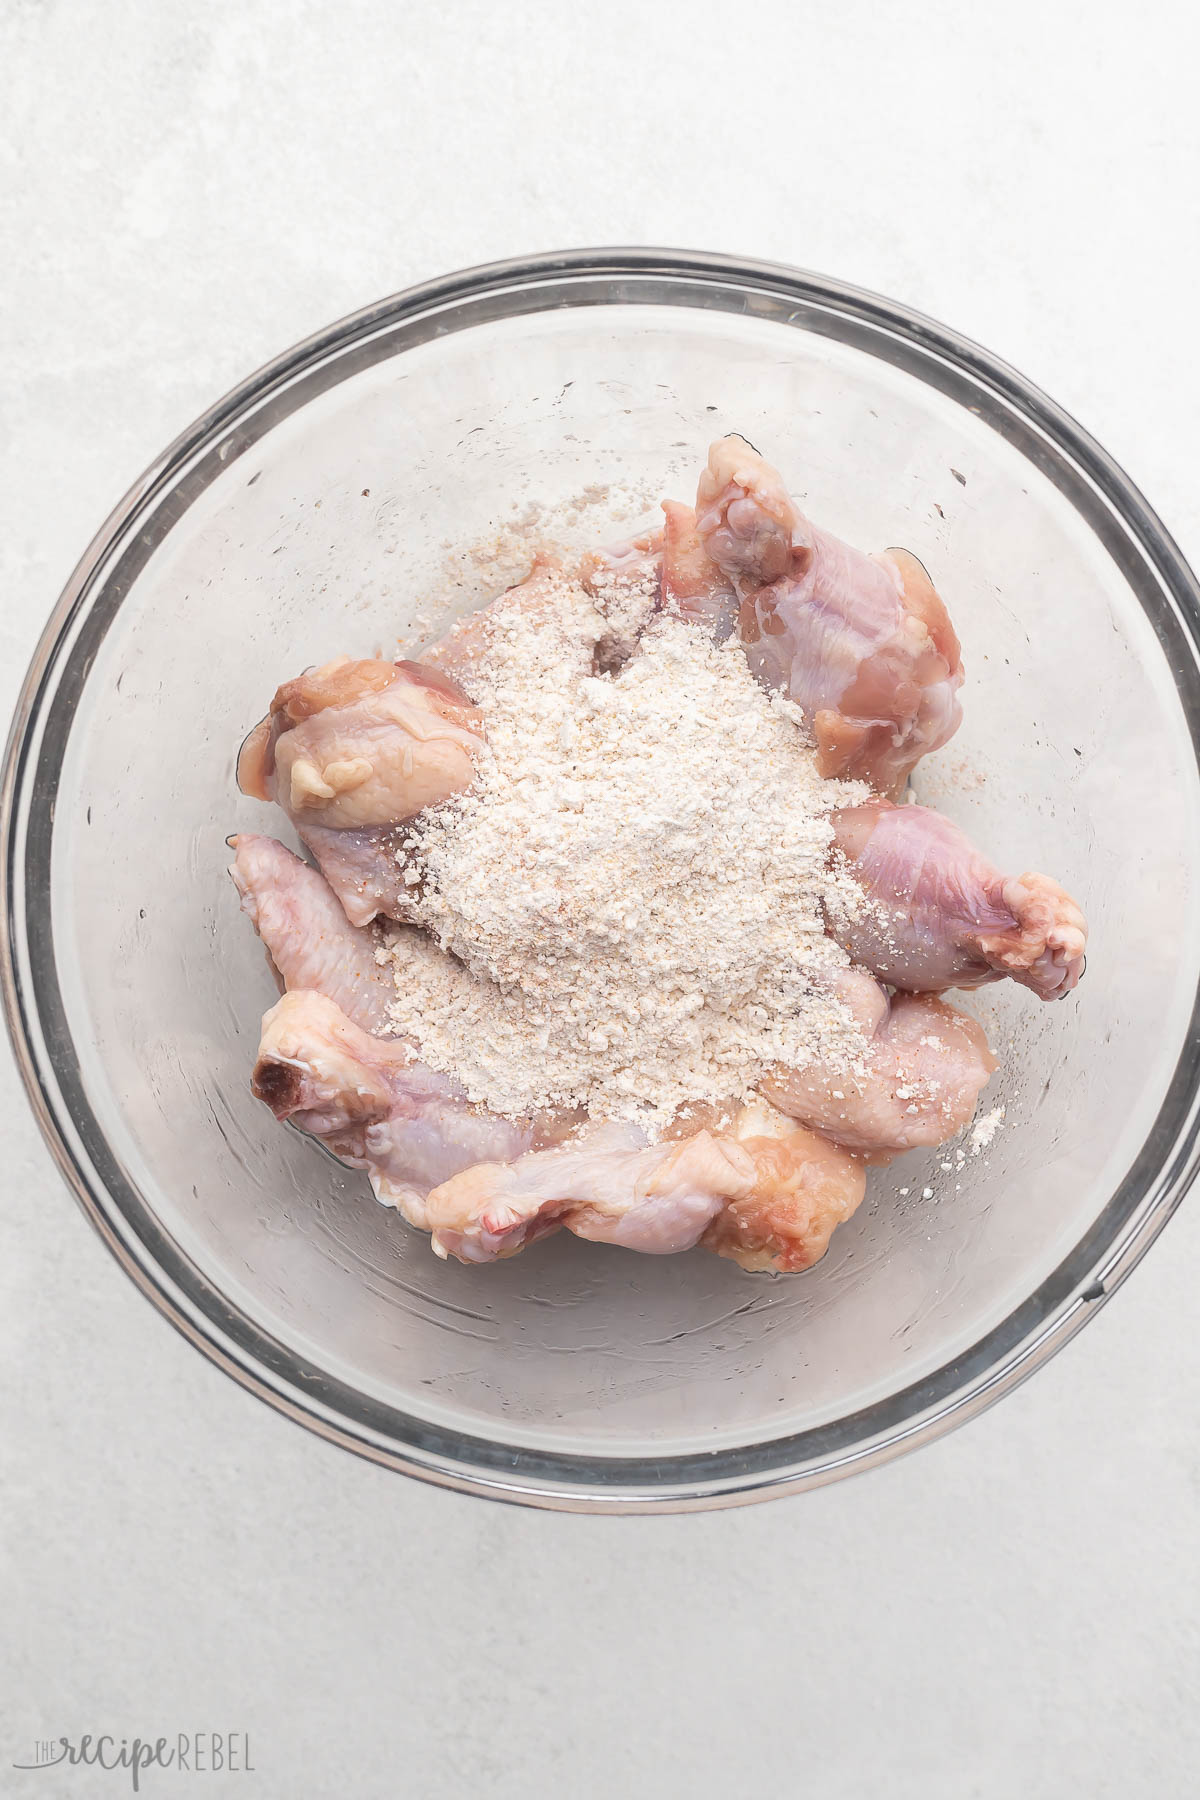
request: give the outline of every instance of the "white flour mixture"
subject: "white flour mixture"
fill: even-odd
[[[841,905],[854,905],[858,888],[828,868],[829,811],[867,796],[860,784],[821,780],[795,707],[758,687],[738,646],[717,648],[703,630],[666,615],[650,621],[633,656],[614,674],[595,674],[596,652],[649,614],[652,588],[616,582],[602,600],[607,618],[577,579],[556,572],[534,586],[530,602],[488,615],[467,685],[486,716],[487,742],[475,785],[427,817],[405,845],[412,862],[413,920],[431,933],[394,927],[383,952],[395,973],[394,1029],[415,1043],[424,1062],[458,1076],[473,1100],[504,1114],[580,1106],[601,1119],[635,1119],[655,1133],[686,1105],[739,1101],[770,1064],[822,1060],[848,1066],[864,1049],[855,1025],[821,979],[848,959],[823,931],[822,902],[837,889]]]

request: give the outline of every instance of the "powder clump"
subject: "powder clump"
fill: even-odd
[[[738,1103],[772,1063],[861,1065],[864,1039],[828,981],[849,959],[824,932],[824,905],[853,908],[862,898],[848,874],[830,866],[830,810],[868,797],[863,784],[822,780],[797,708],[758,687],[736,643],[718,648],[701,628],[656,610],[652,576],[587,577],[550,566],[488,614],[463,682],[485,715],[487,742],[473,787],[423,818],[402,845],[412,879],[412,925],[390,928],[380,954],[395,974],[392,1029],[414,1042],[423,1061],[458,1077],[471,1099],[505,1115],[578,1108],[599,1119],[634,1120],[656,1137],[684,1107]]]

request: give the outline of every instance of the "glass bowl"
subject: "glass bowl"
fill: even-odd
[[[327,1438],[397,1469],[480,1494],[570,1510],[644,1511],[734,1504],[819,1483],[898,1454],[971,1416],[1038,1366],[1106,1300],[1164,1223],[1197,1168],[1198,586],[1157,518],[1104,452],[1042,394],[982,350],[901,307],[824,278],[702,254],[598,250],[492,265],[398,295],[316,335],[248,380],[180,437],[119,505],[84,556],[42,638],[20,701],[5,769],[6,1006],[20,1064],[48,1143],[87,1213],[128,1272],[172,1322],[243,1385]],[[1002,1129],[977,1155],[914,1155],[873,1176],[868,1200],[810,1274],[752,1276],[703,1252],[659,1260],[559,1236],[488,1270],[445,1264],[350,1171],[266,1114],[246,1080],[273,983],[226,874],[226,833],[283,824],[234,790],[234,753],[279,679],[339,652],[413,647],[496,589],[495,568],[455,552],[541,515],[581,541],[604,539],[663,493],[688,498],[709,439],[739,430],[779,462],[812,517],[865,548],[906,544],[933,570],[965,645],[965,725],[919,772],[918,793],[953,814],[1006,869],[1046,868],[1079,897],[1091,918],[1090,972],[1075,995],[1050,1006],[1006,985],[973,1000],[1003,1060],[982,1105],[1006,1108]]]

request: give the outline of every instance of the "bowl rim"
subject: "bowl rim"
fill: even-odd
[[[653,248],[573,249],[488,263],[400,291],[318,331],[261,367],[202,414],[153,461],[104,521],[68,581],[38,641],[14,711],[0,782],[0,894],[6,923],[0,955],[0,991],[18,1068],[47,1147],[86,1215],[132,1280],[178,1330],[251,1393],[330,1441],[398,1471],[475,1495],[574,1512],[643,1513],[736,1505],[814,1487],[916,1448],[973,1417],[1029,1376],[1074,1335],[1128,1276],[1180,1202],[1200,1167],[1200,992],[1195,998],[1187,1043],[1146,1143],[1096,1221],[1032,1295],[968,1350],[920,1380],[831,1424],[737,1448],[662,1460],[543,1452],[434,1428],[326,1377],[239,1312],[174,1245],[63,1092],[63,1070],[56,1070],[44,1010],[58,996],[46,895],[35,878],[53,831],[53,798],[38,781],[47,728],[87,605],[102,593],[116,551],[200,455],[304,372],[335,364],[351,346],[407,321],[437,313],[441,332],[456,306],[463,315],[449,330],[469,329],[479,303],[534,312],[545,309],[521,301],[554,284],[576,286],[575,304],[718,304],[721,292],[740,292],[782,323],[858,340],[935,381],[972,385],[1012,428],[1052,447],[1095,501],[1093,525],[1144,601],[1154,593],[1157,622],[1182,651],[1174,679],[1200,764],[1200,586],[1173,539],[1123,470],[1077,422],[1010,366],[963,336],[915,311],[848,283],[783,265],[709,253]]]

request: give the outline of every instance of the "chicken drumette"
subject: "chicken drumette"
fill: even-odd
[[[772,1071],[761,1083],[763,1093],[781,1111],[824,1137],[878,1162],[910,1149],[940,1145],[970,1122],[981,1091],[996,1066],[980,1024],[932,996],[897,993],[891,998],[872,977],[852,968],[830,979],[835,991],[856,1018],[865,1040],[862,1056],[850,1067],[833,1069],[819,1063]]]
[[[376,960],[377,932],[350,925],[321,875],[272,839],[245,834],[234,839],[233,878],[286,992],[265,1017],[251,1087],[279,1119],[294,1122],[352,1165],[367,1169],[378,1197],[433,1234],[434,1249],[469,1263],[507,1256],[556,1229],[661,1254],[700,1243],[749,1267],[807,1268],[824,1250],[835,1225],[851,1214],[863,1196],[863,1173],[855,1160],[761,1104],[741,1112],[728,1133],[692,1132],[682,1140],[650,1146],[637,1126],[595,1127],[570,1146],[559,1147],[575,1121],[545,1115],[526,1121],[504,1120],[471,1105],[456,1082],[421,1065],[408,1044],[385,1036],[390,980]]]
[[[565,626],[562,605],[564,585],[573,586],[560,559],[543,552],[536,554],[529,574],[488,605],[455,621],[440,639],[423,652],[423,664],[470,688],[496,632],[516,621],[535,627],[548,625],[555,634],[568,630],[580,674],[617,669],[634,651],[639,635],[658,604],[661,590],[662,534],[658,532],[586,554],[579,563],[575,605],[569,626]]]
[[[281,1121],[290,1120],[354,1166],[366,1169],[379,1200],[398,1208],[413,1224],[424,1225],[422,1206],[428,1190],[485,1160],[518,1158],[540,1140],[534,1125],[502,1119],[471,1106],[456,1082],[421,1065],[405,1042],[374,1036],[353,1023],[332,1000],[314,990],[289,990],[264,1017],[259,1049],[252,1076],[252,1090]]]
[[[350,925],[322,876],[273,839],[244,834],[231,840],[236,855],[231,871],[245,911],[256,927],[286,993],[265,1016],[251,1086],[279,1119],[290,1119],[353,1165],[368,1169],[379,1197],[410,1215],[430,1188],[480,1161],[512,1158],[555,1137],[553,1121],[509,1122],[470,1105],[457,1082],[420,1064],[409,1044],[385,1036],[392,981],[376,961],[377,933]]]
[[[920,756],[946,743],[960,723],[961,656],[945,607],[917,558],[898,548],[870,557],[809,523],[792,502],[777,472],[744,440],[734,435],[715,442],[699,482],[695,514],[670,502],[664,544],[663,587],[668,604],[724,634],[736,627],[749,663],[763,684],[781,691],[802,709],[813,733],[823,775],[864,779],[882,793],[897,793]]]
[[[242,908],[262,941],[281,990],[313,990],[334,1002],[346,1016],[365,1031],[386,1034],[392,987],[376,957],[379,939],[373,930],[352,927],[331,888],[317,872],[274,839],[244,832],[228,840],[236,855],[229,871],[241,898]]]
[[[1087,932],[1085,917],[1071,897],[1050,877],[1032,872],[1006,878],[976,850],[958,826],[930,808],[877,801],[833,813],[834,843],[862,890],[866,905],[829,909],[829,930],[857,964],[899,988],[913,992],[975,987],[1009,975],[1044,999],[1059,998],[1074,988],[1083,971]]]

